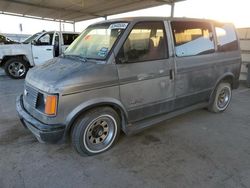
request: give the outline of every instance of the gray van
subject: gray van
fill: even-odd
[[[21,121],[36,137],[41,142],[56,142],[69,138],[77,152],[83,155],[93,155],[108,150],[117,140],[121,131],[127,134],[132,134],[165,120],[189,111],[200,108],[207,108],[213,112],[223,112],[229,105],[232,95],[232,89],[238,88],[241,60],[238,39],[233,25],[228,23],[220,23],[208,20],[175,18],[154,18],[142,17],[140,18],[128,18],[104,21],[89,26],[68,48],[62,56],[53,59],[41,66],[36,67],[29,71],[25,80],[24,93],[17,98],[16,105]]]

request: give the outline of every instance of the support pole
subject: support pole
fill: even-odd
[[[73,32],[75,32],[75,22],[73,22]]]
[[[175,3],[171,3],[171,18],[175,17],[174,16],[175,4]]]
[[[62,25],[61,20],[60,19],[59,26],[59,30],[61,34],[62,28],[61,29]]]
[[[103,16],[104,19],[107,20],[107,16]]]

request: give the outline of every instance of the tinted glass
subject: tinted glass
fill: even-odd
[[[70,34],[64,33],[63,35],[63,39],[64,45],[70,45],[78,36],[78,34]]]
[[[163,22],[142,22],[135,25],[119,52],[118,57],[119,64],[120,63],[127,63],[140,62],[167,58],[167,49],[166,40]]]
[[[229,24],[223,24],[219,25],[216,25],[215,29],[216,31],[218,46],[218,50],[221,51],[229,51],[238,50],[238,43],[236,33],[234,28],[233,25]]]
[[[206,54],[212,53],[215,51],[214,46],[213,36],[212,29],[210,25],[210,24],[203,22],[181,21],[175,21],[171,23],[174,38],[176,55],[179,57],[188,56],[192,56]]]

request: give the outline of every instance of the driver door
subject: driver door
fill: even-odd
[[[48,60],[53,58],[54,56],[54,47],[53,43],[54,36],[54,32],[50,32],[52,33],[45,33],[37,40],[35,44],[32,44],[32,52],[35,65],[40,65],[44,63]]]
[[[117,64],[118,74],[120,82],[120,94],[121,100],[128,112],[128,116],[129,122],[133,122],[171,111],[173,110],[174,94],[174,63],[173,58],[168,56],[168,47],[164,25],[162,21],[152,21],[150,22],[140,22],[135,25],[120,50],[116,58]]]

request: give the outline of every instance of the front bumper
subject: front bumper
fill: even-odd
[[[24,109],[23,102],[23,97],[22,95],[16,98],[16,109],[19,115],[20,119],[20,120],[24,126],[30,130],[35,136],[38,140],[39,142],[43,142],[54,143],[59,141],[63,139],[65,129],[65,125],[61,125],[57,124],[49,125],[43,123],[37,120],[33,117]]]

